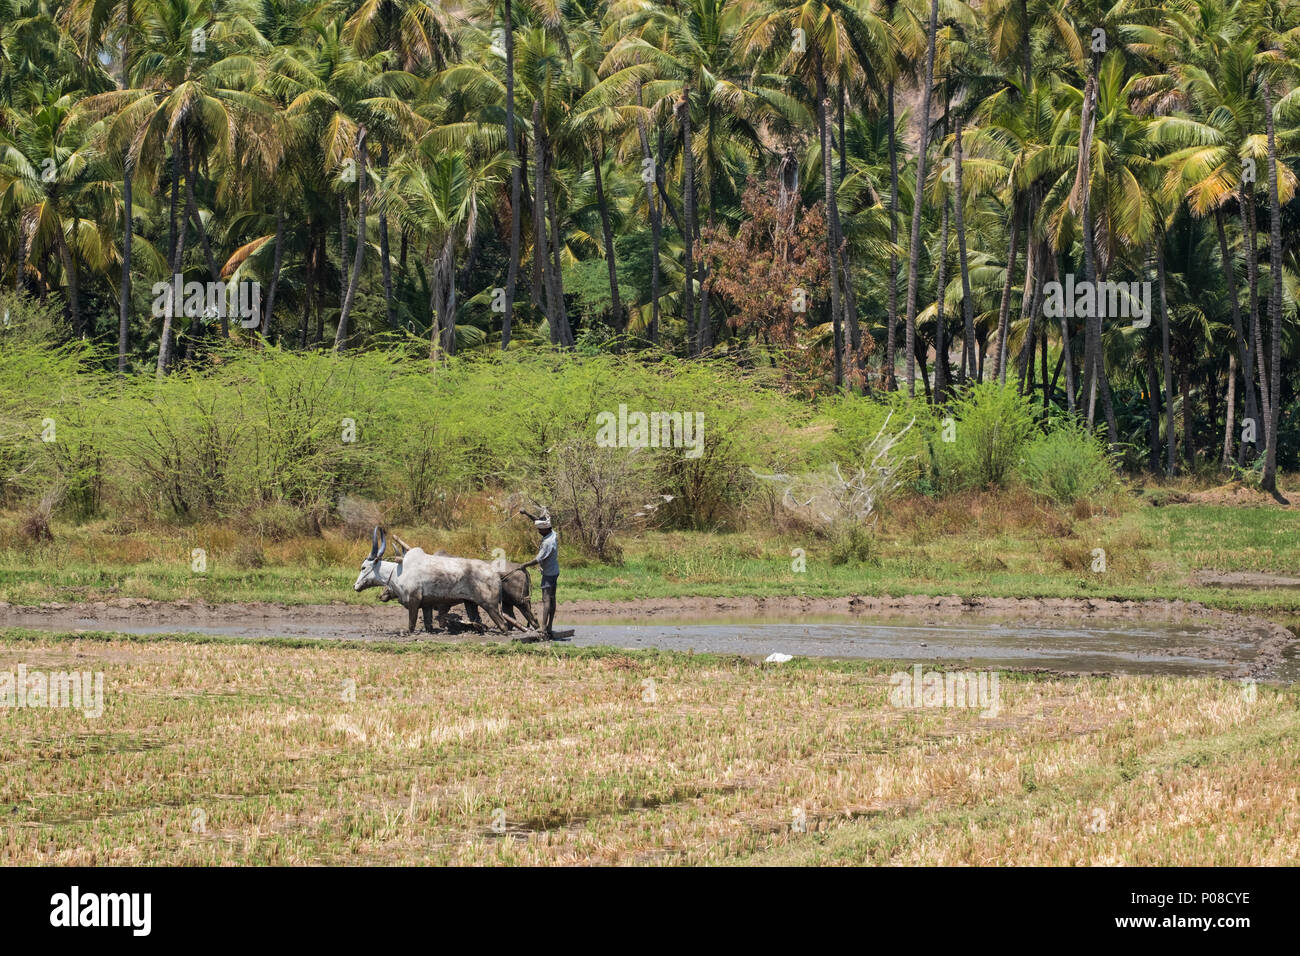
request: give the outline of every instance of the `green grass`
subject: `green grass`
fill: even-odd
[[[593,599],[613,601],[680,596],[948,594],[1001,597],[1181,598],[1227,609],[1300,615],[1300,590],[1191,586],[1189,576],[1198,569],[1292,573],[1300,569],[1300,510],[1185,504],[1152,507],[1137,504],[1120,512],[1079,517],[1021,496],[976,495],[955,499],[912,501],[888,513],[876,532],[873,557],[862,564],[832,564],[829,543],[814,536],[773,530],[759,533],[651,532],[624,540],[625,562],[615,566],[586,561],[567,544],[562,550],[562,601]],[[369,543],[329,532],[323,537],[255,543],[259,567],[240,567],[248,541],[226,528],[197,526],[112,534],[101,525],[56,526],[56,542],[31,548],[12,541],[0,553],[0,600],[19,603],[98,601],[122,596],[171,600],[371,603],[374,595],[353,593],[351,584]],[[479,557],[460,535],[418,527],[401,531],[411,541]],[[196,574],[190,567],[191,550],[206,545],[207,571]],[[791,552],[798,547],[806,553],[806,572],[795,572]],[[1094,547],[1106,551],[1106,572],[1093,572]],[[530,538],[508,542],[512,557],[523,558]],[[492,541],[491,531],[482,531],[473,540]]]

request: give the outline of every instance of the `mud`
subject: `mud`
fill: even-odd
[[[1222,572],[1210,570],[1200,570],[1192,573],[1190,580],[1193,585],[1202,586],[1238,588],[1300,588],[1300,577],[1288,576],[1258,572]]]
[[[1236,482],[1231,482],[1217,487],[1187,493],[1181,497],[1181,501],[1200,504],[1221,505],[1247,507],[1294,508],[1300,506],[1292,496],[1290,505],[1281,505],[1272,495],[1257,488],[1248,487]]]
[[[1116,601],[1100,599],[1027,599],[908,596],[884,597],[664,598],[628,602],[582,601],[560,606],[556,624],[577,629],[572,644],[732,653],[761,658],[774,651],[802,656],[927,661],[950,666],[961,663],[1062,673],[1125,673],[1211,675],[1291,682],[1300,675],[1296,636],[1279,624],[1182,601]],[[468,632],[407,635],[404,610],[378,605],[210,604],[123,599],[109,602],[15,606],[0,602],[0,625],[64,631],[115,631],[140,634],[181,632],[242,637],[295,637],[365,640],[509,640],[506,635]]]

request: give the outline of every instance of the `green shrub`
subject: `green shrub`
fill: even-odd
[[[909,463],[897,474],[905,486],[915,486],[931,469],[931,452],[929,438],[937,422],[935,410],[922,398],[910,399],[902,392],[894,392],[883,398],[863,398],[851,395],[838,395],[820,402],[819,409],[822,419],[834,427],[816,447],[815,458],[817,464],[838,464],[843,468],[870,468],[871,462],[864,459],[864,452],[883,427],[888,435],[900,432],[912,421],[916,423],[892,451],[895,456]]]
[[[869,527],[860,523],[837,523],[830,530],[830,562],[834,566],[874,563],[874,538]]]
[[[309,525],[306,515],[300,510],[284,502],[276,502],[257,507],[248,514],[246,521],[247,526],[260,537],[275,542],[306,534],[313,530]]]
[[[1014,477],[1024,449],[1035,431],[1034,408],[1029,399],[1019,394],[1014,386],[1002,386],[996,383],[983,383],[968,387],[951,404],[951,422],[940,418],[935,422],[932,447],[940,484],[947,490],[1006,487]]]
[[[384,519],[457,531],[470,501],[481,492],[537,490],[552,474],[553,451],[596,438],[599,413],[619,410],[700,414],[705,425],[698,456],[682,448],[644,448],[631,514],[666,528],[736,528],[765,499],[770,517],[785,510],[755,475],[820,475],[838,465],[845,475],[875,470],[864,450],[883,427],[892,434],[914,424],[894,451],[903,487],[957,487],[1001,482],[1029,427],[1025,403],[991,385],[971,389],[956,405],[958,441],[949,449],[940,440],[941,418],[921,398],[833,396],[815,404],[802,399],[772,365],[738,366],[734,357],[685,361],[651,352],[581,355],[542,349],[467,354],[435,365],[396,346],[340,355],[233,347],[205,352],[205,360],[158,380],[150,369],[119,378],[112,358],[81,345],[53,348],[42,332],[57,318],[25,299],[0,294],[0,308],[10,307],[12,325],[0,328],[0,505],[29,502],[57,484],[65,510],[81,518],[98,513],[246,521],[266,539],[291,533],[290,511],[305,515],[308,531],[332,517],[354,524],[342,511],[347,500],[364,500]],[[45,418],[56,421],[58,443],[40,441]],[[572,502],[545,501],[558,509]]]
[[[241,570],[254,570],[264,567],[266,563],[266,557],[260,545],[255,541],[241,540],[232,553],[230,560],[235,567]]]
[[[1262,455],[1244,467],[1235,463],[1231,463],[1231,473],[1234,479],[1246,487],[1255,490],[1261,489],[1265,457]]]
[[[532,498],[548,503],[552,518],[568,531],[587,555],[606,563],[621,563],[622,551],[615,539],[617,533],[630,527],[637,509],[650,497],[651,448],[598,447],[593,437],[579,436],[553,448],[547,458],[541,478],[535,485]]]
[[[1052,426],[1052,431],[1033,440],[1026,446],[1018,473],[1032,491],[1060,503],[1071,504],[1081,499],[1092,498],[1116,489],[1117,479],[1113,459],[1104,442],[1081,423],[1070,418]]]
[[[54,486],[61,486],[60,500],[69,503],[79,518],[91,515],[99,505],[103,473],[100,440],[96,433],[102,409],[96,404],[103,382],[91,369],[95,354],[83,342],[55,345],[62,322],[54,301],[44,305],[24,294],[0,290],[0,506],[12,505],[23,499],[42,496]]]

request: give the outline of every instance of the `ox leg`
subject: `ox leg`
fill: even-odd
[[[471,601],[467,601],[463,603],[468,619],[479,632],[485,631],[479,612],[478,605]]]
[[[539,628],[539,623],[531,608],[531,602],[527,601],[512,606],[520,610],[531,629],[536,630]]]
[[[505,633],[509,633],[510,627],[502,616],[498,608],[490,604],[480,605],[488,614],[492,619],[496,627],[501,631]]]
[[[515,612],[518,606],[512,602],[503,599],[501,607],[501,611],[503,618],[511,628],[522,631],[526,629],[520,623]]]
[[[409,633],[414,633],[416,627],[417,621],[418,607],[413,605],[408,608],[409,618]]]
[[[422,607],[424,628],[426,632],[433,633],[433,609],[432,605],[427,604]]]

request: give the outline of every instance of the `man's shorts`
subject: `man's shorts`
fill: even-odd
[[[541,580],[541,589],[545,590],[549,589],[554,591],[558,578],[558,574],[553,575],[542,575]]]

